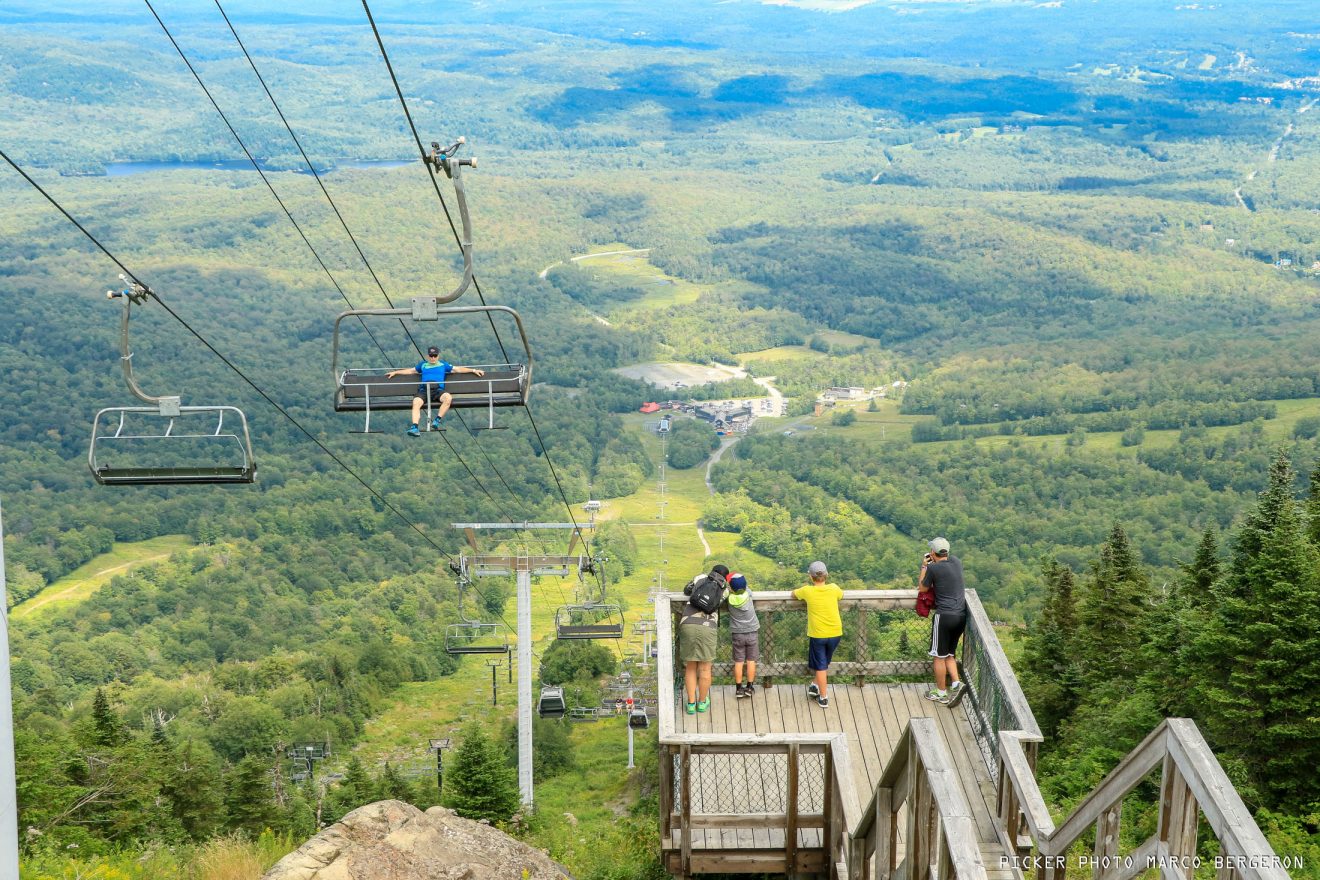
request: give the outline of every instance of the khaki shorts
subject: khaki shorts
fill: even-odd
[[[732,654],[733,663],[749,662],[759,662],[759,632],[748,633],[735,633],[731,634]]]
[[[701,625],[690,624],[679,626],[678,653],[680,662],[711,662],[715,659],[718,637],[718,628]]]

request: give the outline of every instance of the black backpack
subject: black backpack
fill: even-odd
[[[707,614],[714,613],[718,608],[723,597],[724,579],[715,573],[699,575],[690,585],[690,604],[699,611]]]

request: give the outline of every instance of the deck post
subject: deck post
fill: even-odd
[[[897,814],[893,807],[891,789],[882,789],[876,794],[877,810],[875,838],[875,848],[872,864],[873,870],[867,873],[869,877],[879,876],[887,880],[893,876],[895,866],[897,827]]]
[[[681,847],[682,873],[684,877],[691,876],[692,835],[691,798],[691,745],[684,744],[680,748],[680,803],[679,807],[681,831]]]
[[[798,826],[799,760],[799,746],[792,742],[788,747],[786,791],[785,851],[786,873],[791,876],[796,874]]]
[[[841,854],[838,850],[841,835],[836,834],[835,821],[838,813],[834,806],[833,761],[832,746],[827,746],[822,756],[823,766],[823,795],[822,802],[824,847],[827,851],[831,865],[838,860]]]
[[[1166,757],[1161,780],[1161,804],[1157,837],[1165,846],[1174,874],[1190,879],[1196,850],[1198,807],[1195,797],[1185,779],[1171,757]]]
[[[1121,866],[1121,860],[1117,858],[1119,854],[1122,806],[1120,802],[1111,805],[1101,813],[1096,823],[1095,832],[1093,879],[1102,880],[1117,875]]]
[[[660,743],[658,751],[658,766],[660,778],[658,796],[660,811],[660,837],[666,848],[671,842],[672,825],[671,818],[673,810],[673,751],[667,746]]]

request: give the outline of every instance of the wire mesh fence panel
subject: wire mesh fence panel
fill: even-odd
[[[814,754],[800,754],[798,765],[798,803],[797,808],[799,815],[806,813],[824,813],[826,760],[824,752]]]
[[[988,653],[988,646],[975,626],[969,627],[965,635],[967,649],[964,654],[964,675],[971,687],[967,713],[976,742],[989,770],[992,780],[998,782],[999,733],[1004,730],[1021,730],[1021,719],[1017,718],[1007,697],[1006,688],[996,675]]]

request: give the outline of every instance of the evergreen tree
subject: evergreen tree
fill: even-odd
[[[93,697],[91,740],[95,746],[111,748],[123,742],[125,735],[121,722],[110,705],[109,700],[103,688],[97,688]]]
[[[1200,683],[1204,681],[1206,646],[1213,637],[1209,618],[1216,605],[1216,588],[1222,574],[1214,528],[1206,528],[1192,563],[1180,563],[1180,573],[1168,594],[1159,605],[1149,611],[1142,654],[1144,670],[1142,682],[1154,705],[1164,717],[1199,716],[1200,712]]]
[[[382,799],[392,799],[411,804],[415,801],[415,793],[412,786],[390,763],[386,761],[380,777],[377,781],[376,788]]]
[[[261,756],[250,755],[239,762],[230,772],[226,781],[225,807],[228,814],[228,826],[254,837],[275,824],[276,812],[268,765]]]
[[[1239,536],[1222,599],[1211,620],[1206,641],[1214,646],[1207,659],[1219,663],[1217,674],[1201,692],[1204,720],[1215,744],[1241,756],[1254,782],[1271,807],[1297,808],[1320,799],[1320,782],[1314,770],[1320,763],[1320,726],[1317,722],[1317,695],[1320,691],[1320,555],[1305,535],[1300,509],[1292,496],[1293,472],[1282,452],[1271,467],[1270,483]]]
[[[195,840],[203,840],[211,836],[223,823],[224,818],[219,769],[213,757],[189,739],[177,751],[167,742],[163,745],[156,743],[156,752],[165,769],[160,790],[169,803],[172,815],[188,836]]]
[[[1318,462],[1311,472],[1309,478],[1309,495],[1306,510],[1306,522],[1308,539],[1313,546],[1320,547],[1320,462]]]
[[[325,804],[325,815],[328,822],[337,821],[355,809],[380,799],[380,792],[376,783],[358,755],[352,754],[345,769],[344,777],[327,796]]]
[[[1115,524],[1085,585],[1078,605],[1080,628],[1077,644],[1078,663],[1087,688],[1093,689],[1132,680],[1139,668],[1139,650],[1144,629],[1150,586],[1145,574],[1138,566],[1127,536],[1121,525]]]
[[[1024,682],[1029,692],[1032,709],[1046,737],[1054,737],[1062,721],[1074,711],[1078,703],[1076,646],[1077,638],[1077,614],[1074,594],[1075,582],[1072,570],[1050,557],[1042,561],[1045,595],[1040,614],[1028,634],[1023,651]]]
[[[520,805],[515,773],[506,766],[494,744],[477,725],[470,725],[464,732],[453,759],[445,768],[443,802],[464,817],[476,820],[487,819],[493,823],[508,820]]]

